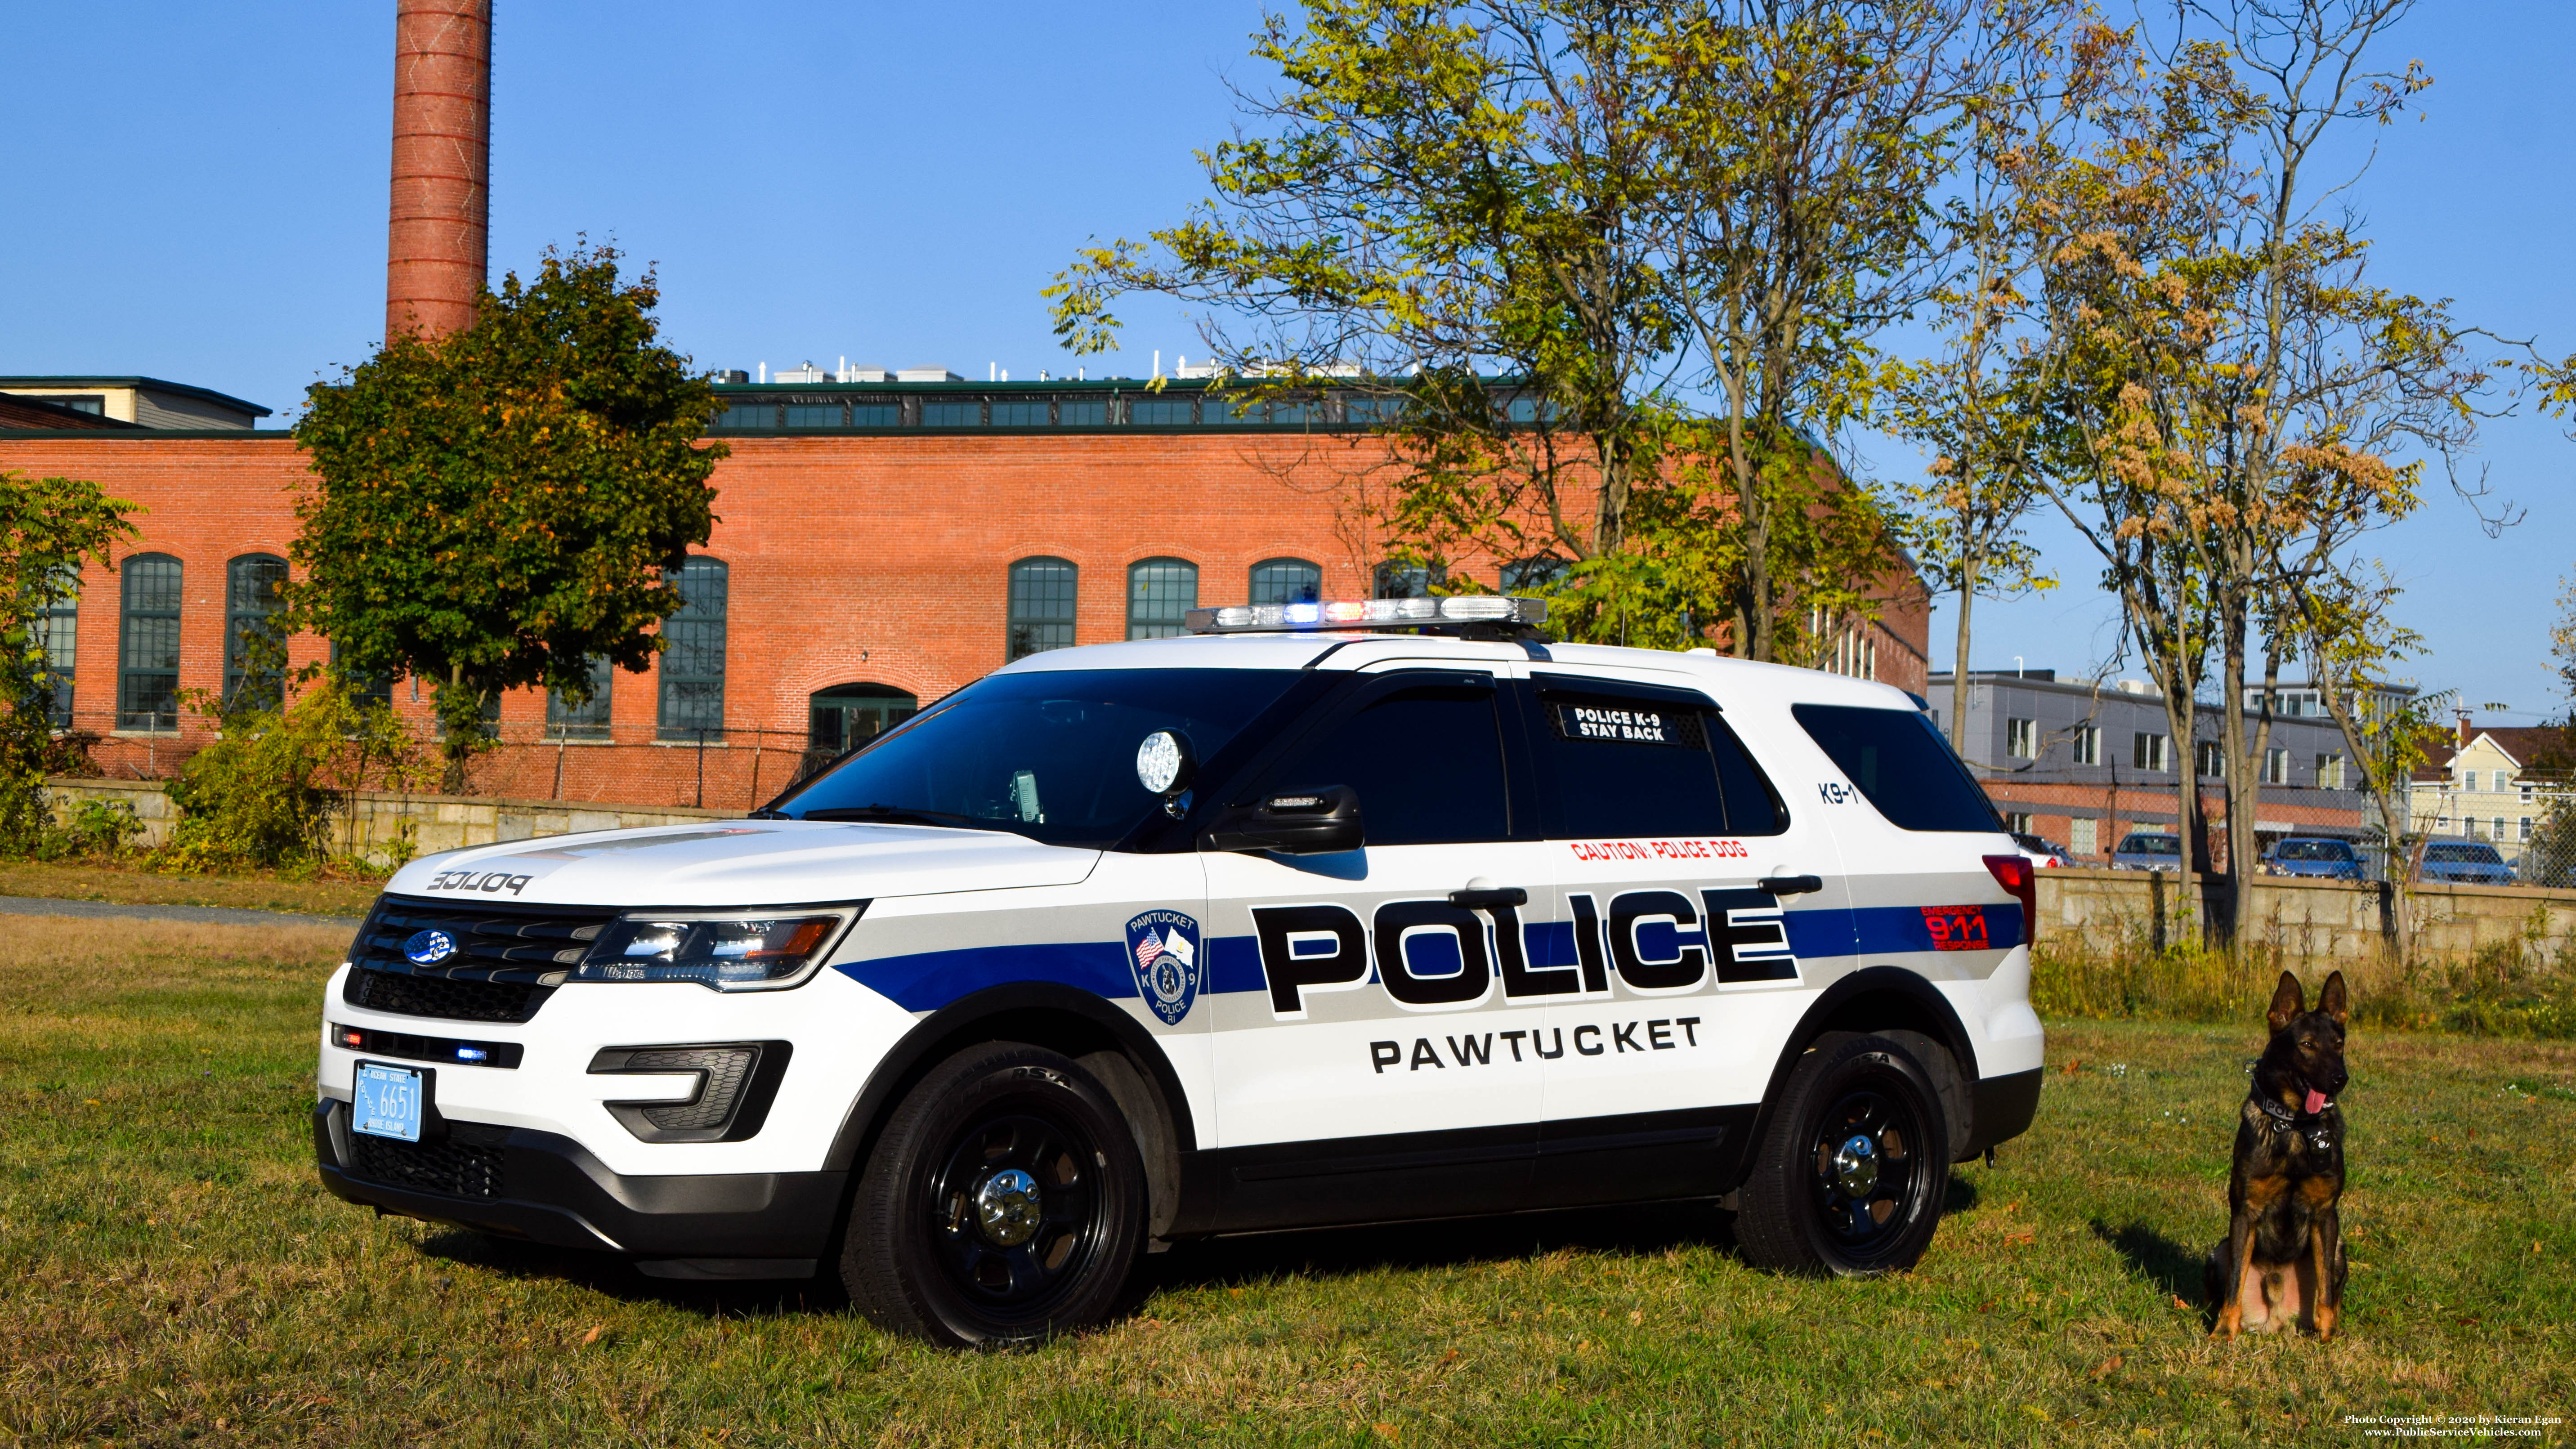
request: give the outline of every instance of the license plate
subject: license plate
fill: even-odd
[[[427,1086],[421,1071],[362,1061],[356,1068],[351,1127],[355,1132],[411,1142],[420,1141]]]

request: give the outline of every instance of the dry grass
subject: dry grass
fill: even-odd
[[[2576,963],[2548,950],[2537,929],[2520,939],[2493,944],[2464,959],[2424,959],[2409,963],[2376,953],[2337,963],[2352,991],[2355,1016],[2366,1025],[2394,1029],[2441,1029],[2477,1035],[2576,1038]],[[2104,930],[2085,937],[2045,935],[2034,950],[2032,1001],[2043,1015],[2106,1019],[2140,1017],[2209,1022],[2243,1019],[2245,1002],[2267,1000],[2284,965],[2281,952],[2258,950],[2240,955],[2190,944],[2155,950],[2140,930]],[[2312,1001],[2329,968],[2307,964],[2297,968]]]
[[[1745,1268],[1713,1208],[1686,1206],[1276,1236],[1186,1247],[1150,1260],[1150,1293],[1127,1321],[1028,1354],[952,1355],[893,1340],[800,1293],[664,1285],[585,1256],[513,1247],[349,1208],[313,1185],[306,1125],[318,988],[340,944],[336,934],[23,919],[0,948],[0,1444],[1233,1444],[2352,1443],[2348,1414],[2568,1413],[2576,1365],[2576,1047],[2363,1031],[2353,1045],[2350,1338],[2208,1343],[2195,1306],[2199,1252],[2222,1229],[2226,1147],[2255,1029],[2105,1022],[2058,1027],[2039,1125],[1992,1169],[1959,1169],[1949,1219],[1920,1271],[1876,1284],[1780,1280]]]
[[[140,904],[172,904],[257,909],[314,914],[363,916],[384,882],[379,879],[334,879],[299,881],[267,876],[198,876],[163,874],[101,865],[0,861],[0,895]]]

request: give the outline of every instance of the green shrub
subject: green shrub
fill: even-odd
[[[128,801],[85,797],[74,802],[42,840],[37,853],[43,859],[109,860],[124,854],[132,842],[146,829]]]
[[[2355,1021],[2384,1029],[2443,1030],[2488,1036],[2576,1038],[2576,963],[2544,951],[2545,919],[2538,919],[2515,939],[2490,944],[2464,959],[2424,959],[2405,965],[2378,953],[2346,962],[2293,968],[2313,995],[2329,969],[2341,969],[2351,990]],[[2258,1019],[2286,962],[2269,948],[2239,954],[2190,944],[2155,950],[2139,931],[2091,939],[2045,938],[2033,949],[2032,1003],[2043,1016],[2063,1018],[2151,1018],[2203,1022],[2240,1022]]]
[[[181,872],[245,868],[316,868],[332,858],[333,822],[348,809],[351,793],[373,781],[407,777],[420,769],[419,746],[386,706],[363,702],[335,678],[325,678],[284,708],[222,708],[199,696],[192,703],[220,721],[221,738],[189,759],[168,791],[181,812],[169,844],[154,855],[153,865]]]

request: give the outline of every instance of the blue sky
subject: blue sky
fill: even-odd
[[[1075,364],[1054,346],[1038,291],[1089,236],[1134,235],[1176,216],[1202,189],[1193,155],[1233,124],[1228,80],[1259,82],[1246,45],[1257,4],[711,7],[652,0],[501,0],[496,42],[493,257],[497,272],[586,232],[660,268],[668,339],[707,367],[940,363],[972,377],[997,364],[1022,379]],[[200,383],[286,411],[314,378],[365,358],[381,333],[392,16],[391,0],[50,6],[17,0],[0,7],[8,72],[0,111],[17,165],[0,234],[0,373],[138,373]],[[2431,0],[2389,47],[2424,60],[2437,80],[2418,113],[2381,133],[2378,159],[2351,195],[2377,240],[2380,284],[2455,299],[2462,318],[2576,353],[2576,292],[2565,261],[2576,122],[2558,97],[2576,38],[2576,6]],[[2527,418],[2490,427],[2477,463],[2526,520],[2493,539],[2438,485],[2421,515],[2373,542],[2409,587],[2403,618],[2432,642],[2419,682],[2511,708],[2490,721],[2526,724],[2559,705],[2546,653],[2551,600],[2576,561],[2576,447],[2556,425]],[[2042,520],[2032,533],[2065,585],[2031,600],[1980,603],[1973,667],[2088,670],[2111,657],[2117,618],[2078,539]],[[1171,308],[1124,306],[1131,354],[1093,369],[1144,372],[1149,351],[1195,352],[1190,323]],[[1919,466],[1903,446],[1864,438],[1864,462],[1887,477]],[[1951,663],[1951,613],[1934,620],[1935,666]]]

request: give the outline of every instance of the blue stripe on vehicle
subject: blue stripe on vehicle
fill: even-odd
[[[1791,953],[1802,960],[1849,956],[1854,949],[1852,924],[1849,911],[1829,909],[1785,910],[1783,917]]]
[[[1133,998],[1139,994],[1120,943],[1084,942],[991,946],[905,955],[843,963],[834,968],[912,1012],[935,1010],[973,992],[997,985],[1034,981],[1056,982],[1087,990],[1105,998]]]
[[[1048,981],[1073,986],[1110,999],[1134,998],[1139,994],[1121,944],[1112,941],[989,946],[887,957],[841,964],[835,969],[911,1011],[933,1011],[977,990],[1015,982]],[[1931,951],[1935,948],[1920,907],[1879,907],[1854,910],[1794,910],[1783,913],[1791,951],[1802,959]],[[1255,936],[1216,937],[1205,942],[1208,973],[1201,990],[1212,994],[1258,992],[1268,989]],[[1577,965],[1572,922],[1525,922],[1525,949],[1533,969]],[[1992,950],[2002,950],[2023,943],[2023,920],[2019,905],[1985,905]],[[1680,933],[1665,925],[1665,937],[1643,942],[1651,949],[1703,942],[1702,932]]]
[[[1937,949],[1921,907],[1862,907],[1852,911],[1861,954],[1924,952]],[[2004,950],[2023,943],[2023,919],[2020,905],[1982,905],[1991,944],[1987,949]]]
[[[1258,992],[1266,990],[1267,982],[1259,958],[1257,937],[1249,935],[1216,938],[1209,942],[1207,951],[1209,967],[1201,990],[1212,993]]]

